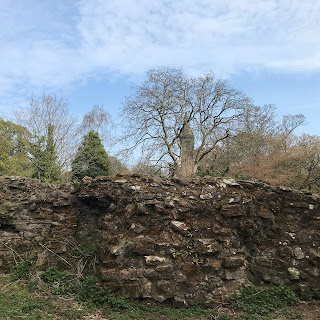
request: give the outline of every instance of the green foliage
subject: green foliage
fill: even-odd
[[[12,281],[16,281],[20,279],[26,279],[29,275],[31,268],[31,262],[28,260],[24,260],[24,261],[14,266],[13,272],[10,277],[10,278]]]
[[[197,251],[195,249],[194,239],[194,235],[191,231],[185,235],[185,250],[180,251],[176,251],[176,249],[171,247],[170,252],[171,256],[173,259],[177,259],[179,257],[184,256],[189,257],[193,265],[197,266],[199,268],[202,263],[202,262],[198,255]]]
[[[26,282],[27,287],[30,292],[37,292],[39,289],[39,281],[37,280],[30,280]]]
[[[87,244],[82,244],[80,247],[80,251],[82,256],[86,258],[91,258],[95,256],[98,250],[97,246],[90,244],[85,243]]]
[[[98,279],[94,276],[88,276],[82,283],[78,295],[81,301],[91,302],[95,306],[102,306],[106,305],[111,307],[116,310],[132,308],[127,297],[123,296],[116,297],[111,291],[110,289],[106,288],[102,288],[98,286]]]
[[[219,320],[232,320],[232,319],[229,315],[223,314],[219,315],[218,316],[216,319]]]
[[[65,282],[68,273],[59,271],[56,267],[52,266],[48,268],[41,274],[40,278],[45,282],[49,284],[51,288],[53,294],[59,295],[63,295],[67,293],[68,293],[69,289],[70,289]]]
[[[282,286],[266,288],[262,288],[251,286],[252,287],[247,287],[242,290],[241,293],[233,295],[230,301],[232,308],[239,310],[248,312],[254,314],[267,315],[282,307],[291,306],[295,305],[298,301],[298,299],[292,290],[289,289]]]
[[[76,180],[80,180],[87,176],[93,178],[97,176],[102,176],[110,174],[110,162],[107,154],[102,144],[98,132],[90,131],[84,138],[82,143],[78,149],[77,153],[71,165],[72,169],[72,178]]]
[[[65,272],[60,272],[56,267],[52,266],[48,268],[40,276],[43,281],[49,283],[62,282],[66,279],[67,273]]]
[[[31,176],[31,165],[29,153],[29,146],[30,134],[26,128],[9,121],[5,121],[0,118],[0,175],[10,175]]]
[[[37,142],[31,145],[32,161],[34,169],[32,176],[34,178],[36,178],[43,182],[50,183],[57,183],[61,181],[60,169],[57,163],[57,159],[56,148],[53,137],[54,131],[53,125],[49,124],[47,131],[47,137],[37,137]]]
[[[46,310],[48,307],[48,299],[39,299],[41,298],[31,301],[27,301],[22,305],[21,309],[23,313],[28,313],[31,311],[42,310]]]
[[[239,312],[235,314],[234,310],[230,310],[224,309],[218,312],[217,309],[206,309],[197,305],[189,308],[172,308],[154,304],[147,302],[147,304],[139,303],[133,303],[127,308],[113,307],[109,304],[105,302],[106,298],[101,298],[101,288],[97,287],[97,279],[94,277],[88,277],[85,281],[89,288],[82,290],[83,297],[81,302],[74,300],[74,295],[69,295],[67,299],[53,294],[51,286],[39,279],[15,282],[10,283],[9,278],[0,273],[0,319],[7,320],[17,319],[40,320],[71,320],[89,318],[96,318],[97,314],[96,308],[99,308],[98,313],[102,312],[106,319],[123,320],[141,319],[156,320],[160,319],[177,320],[203,320],[207,319],[218,320],[268,320],[277,319],[296,320],[307,319],[307,316],[303,318],[300,312],[294,307],[287,307],[277,311],[271,315],[263,316],[250,312]],[[304,310],[308,307],[310,315],[320,307],[319,302],[314,302],[311,304],[305,303]],[[86,291],[90,293],[88,297],[98,296],[96,307],[85,295]],[[35,279],[31,275],[29,279]],[[119,298],[113,296],[114,300]],[[126,298],[122,299],[127,302]]]

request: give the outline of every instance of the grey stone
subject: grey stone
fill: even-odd
[[[300,273],[298,269],[297,271],[297,269],[293,267],[289,267],[288,270],[289,276],[291,280],[299,280],[300,278]]]

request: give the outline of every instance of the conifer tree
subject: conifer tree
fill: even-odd
[[[85,135],[81,145],[79,147],[71,166],[72,168],[72,179],[80,180],[86,176],[91,177],[102,176],[110,174],[110,161],[102,143],[98,133],[91,130],[87,135]]]
[[[59,165],[57,163],[57,155],[53,135],[54,129],[53,125],[49,124],[47,131],[47,138],[42,137],[38,138],[37,142],[33,144],[32,149],[33,161],[34,171],[32,177],[38,179],[43,182],[52,183],[57,183],[61,181],[61,177]]]

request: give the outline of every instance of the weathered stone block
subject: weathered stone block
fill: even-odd
[[[224,279],[229,280],[235,280],[244,279],[245,281],[246,277],[245,272],[245,268],[243,267],[236,269],[225,269],[224,274]]]
[[[301,275],[300,271],[293,267],[289,267],[291,268],[288,268],[288,273],[291,280],[299,280],[300,278],[300,273]]]
[[[189,228],[184,222],[174,220],[172,221],[171,222],[171,226],[173,229],[174,230],[179,232],[183,234],[186,234],[188,232]]]
[[[311,248],[313,249],[310,249],[307,256],[309,257],[307,258],[314,266],[315,264],[315,266],[320,268],[320,250],[315,249]]]
[[[145,256],[145,261],[147,266],[155,266],[161,264],[165,264],[167,263],[167,259],[165,257],[155,256]]]
[[[224,258],[222,265],[223,267],[228,268],[239,268],[243,266],[244,266],[244,260],[246,260],[242,257],[231,256],[233,257],[228,257]]]
[[[202,254],[211,254],[219,252],[222,250],[221,245],[216,241],[212,239],[196,239],[194,243],[194,248],[197,253]]]
[[[296,258],[296,259],[300,260],[304,258],[305,256],[304,252],[302,251],[301,247],[294,247],[293,252],[294,250],[294,254]]]
[[[204,267],[212,267],[214,269],[221,269],[223,260],[215,258],[207,257],[205,260]]]

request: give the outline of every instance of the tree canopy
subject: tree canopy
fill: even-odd
[[[72,179],[80,180],[86,176],[91,177],[102,176],[110,174],[110,161],[106,152],[102,144],[98,133],[91,130],[88,134],[84,136],[83,140],[73,160],[71,165],[72,169]]]
[[[39,137],[34,143],[31,143],[31,149],[33,170],[32,177],[38,179],[43,182],[51,183],[55,183],[60,182],[61,178],[61,174],[59,165],[57,163],[57,155],[56,148],[53,136],[54,128],[53,124],[49,124],[47,130],[46,136]]]
[[[195,77],[186,76],[180,69],[162,67],[148,71],[146,80],[134,88],[132,95],[126,98],[122,108],[124,134],[120,140],[126,147],[122,155],[126,155],[124,164],[114,157],[108,157],[100,138],[104,137],[104,144],[113,140],[110,135],[111,117],[102,106],[94,105],[78,122],[69,112],[67,101],[52,94],[33,95],[27,107],[17,109],[15,122],[7,121],[0,118],[0,175],[14,175],[31,176],[46,182],[62,182],[61,171],[64,183],[70,181],[70,177],[79,180],[86,176],[94,177],[107,174],[128,172],[128,153],[132,152],[133,158],[140,157],[131,168],[134,172],[151,175],[173,175],[184,177],[196,175],[229,176],[242,179],[259,179],[274,185],[283,185],[315,192],[320,192],[320,137],[305,134],[295,135],[294,130],[305,122],[305,118],[302,114],[294,115],[286,115],[281,119],[277,116],[275,106],[271,105],[258,106],[249,98],[240,91],[230,87],[228,83],[216,77],[213,72]]]
[[[182,134],[186,132],[185,128],[189,126],[194,136],[194,149],[191,156],[193,164],[188,173],[193,176],[197,164],[208,154],[214,150],[219,142],[227,138],[236,131],[246,112],[252,108],[252,101],[241,92],[232,88],[224,81],[217,78],[213,72],[197,77],[187,77],[180,69],[170,68],[158,68],[148,72],[146,81],[135,88],[133,95],[126,98],[122,112],[126,132],[125,139],[131,140],[132,144],[126,151],[131,151],[140,145],[147,159],[153,159],[158,165],[161,161],[173,163],[171,167],[177,169],[183,165],[181,154],[181,142]]]
[[[15,175],[30,176],[31,172],[31,165],[29,153],[29,144],[30,134],[26,128],[22,126],[16,124],[10,121],[6,121],[0,118],[0,175]]]
[[[57,161],[61,168],[66,169],[70,166],[70,161],[76,149],[76,137],[75,133],[76,125],[76,121],[69,111],[68,102],[63,97],[59,97],[53,94],[44,94],[40,95],[32,95],[30,100],[28,106],[15,110],[15,116],[18,123],[26,127],[32,135],[30,139],[33,144],[42,144],[41,139],[47,139],[48,127],[51,125],[53,129],[52,136],[56,151],[58,156]]]

